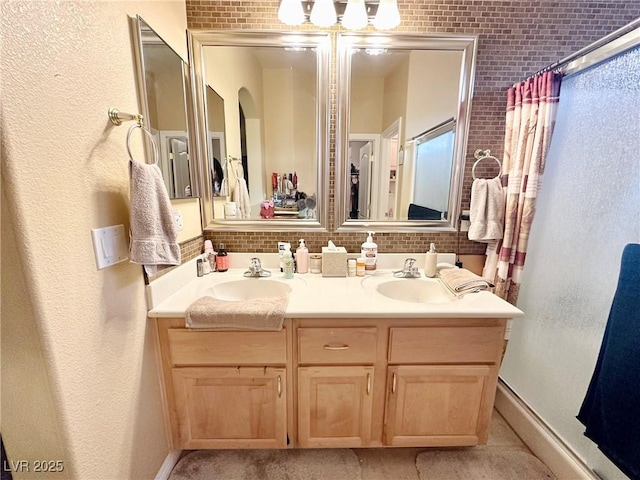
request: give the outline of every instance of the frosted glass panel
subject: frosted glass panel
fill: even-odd
[[[448,208],[452,165],[451,159],[454,153],[455,132],[451,130],[441,134],[422,143],[418,144],[417,149],[413,203],[434,210],[445,213],[444,219]]]
[[[518,304],[526,316],[514,321],[510,340],[500,376],[596,471],[605,479],[627,478],[583,435],[584,427],[575,418],[579,410],[595,365],[617,281],[622,249],[627,243],[640,242],[640,47],[563,81],[558,116],[533,225]]]

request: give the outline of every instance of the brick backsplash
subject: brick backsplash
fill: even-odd
[[[488,149],[500,159],[503,151],[506,90],[510,85],[578,50],[640,16],[640,1],[590,1],[568,0],[543,1],[449,0],[419,1],[397,0],[402,22],[394,31],[401,32],[474,34],[479,36],[479,41],[462,198],[463,208],[468,208],[472,181],[471,170],[474,161],[473,152],[477,149]],[[296,245],[299,238],[304,237],[311,251],[318,251],[329,239],[353,252],[358,251],[365,238],[365,233],[338,233],[334,231],[333,210],[333,194],[336,124],[336,83],[334,62],[331,73],[330,119],[330,170],[329,233],[237,232],[205,232],[204,237],[213,240],[216,246],[223,241],[229,251],[274,252],[278,241],[284,240]],[[192,29],[323,30],[308,24],[292,28],[280,23],[277,18],[278,0],[186,0],[188,27]],[[380,233],[375,236],[381,252],[423,252],[429,242],[435,242],[441,252],[457,250],[458,239],[456,233]],[[486,245],[469,241],[463,232],[459,239],[459,254],[483,254]],[[480,176],[491,176],[497,173],[490,161],[476,170]],[[327,30],[335,33],[343,29],[336,26]],[[190,242],[189,249],[195,248]]]

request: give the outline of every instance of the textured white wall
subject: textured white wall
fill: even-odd
[[[4,243],[15,244],[18,260],[2,266],[2,283],[16,279],[24,284],[6,303],[3,290],[3,306],[20,317],[12,320],[31,325],[40,362],[22,371],[24,382],[20,390],[6,381],[21,378],[10,370],[24,368],[14,358],[3,356],[2,432],[10,458],[27,458],[26,453],[64,454],[66,474],[81,479],[114,478],[150,478],[156,473],[167,451],[153,346],[147,323],[141,267],[125,263],[97,272],[90,238],[90,229],[121,223],[128,227],[128,179],[125,143],[127,126],[113,127],[107,120],[106,110],[112,106],[130,113],[138,109],[128,15],[139,14],[186,59],[186,17],[184,0],[148,2],[100,2],[3,1],[1,18],[3,43],[2,74],[3,106],[3,214],[7,212],[14,226],[15,242],[2,242],[3,256],[8,253]],[[42,424],[49,434],[41,436],[20,426],[28,419],[35,425]],[[41,373],[29,389],[32,373]],[[38,396],[47,408],[38,408]],[[140,144],[133,146],[141,158]],[[58,437],[60,445],[51,445]],[[24,404],[20,410],[11,407]]]

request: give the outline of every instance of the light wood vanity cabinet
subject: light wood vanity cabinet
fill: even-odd
[[[377,344],[377,327],[336,327],[332,328],[324,327],[301,327],[296,329],[297,347],[297,380],[298,444],[303,447],[361,447],[370,445],[373,407],[373,398],[374,364],[376,360]]]
[[[176,449],[267,448],[285,448],[287,444],[288,376],[287,364],[290,363],[288,329],[277,332],[205,330],[189,330],[184,327],[184,319],[170,319],[158,318],[157,322],[162,381],[165,395],[165,416],[170,429],[169,439],[170,447]]]
[[[287,319],[281,332],[215,331],[191,331],[184,328],[184,319],[157,319],[159,345],[166,404],[166,419],[170,427],[171,448],[239,448],[433,446],[460,446],[486,443],[502,350],[506,319],[348,319]]]

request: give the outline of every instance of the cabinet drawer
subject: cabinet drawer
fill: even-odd
[[[390,328],[389,363],[396,364],[441,363],[484,363],[489,364],[498,363],[502,353],[503,339],[504,334],[502,326],[476,327],[434,327]]]
[[[170,360],[172,365],[269,365],[286,363],[286,333],[284,329],[276,332],[250,331],[245,332],[231,331],[220,332],[214,331],[205,331],[195,332],[184,329],[168,329]]]
[[[368,328],[301,328],[297,330],[299,363],[310,364],[374,363],[376,357],[377,335],[377,328],[372,327]]]

